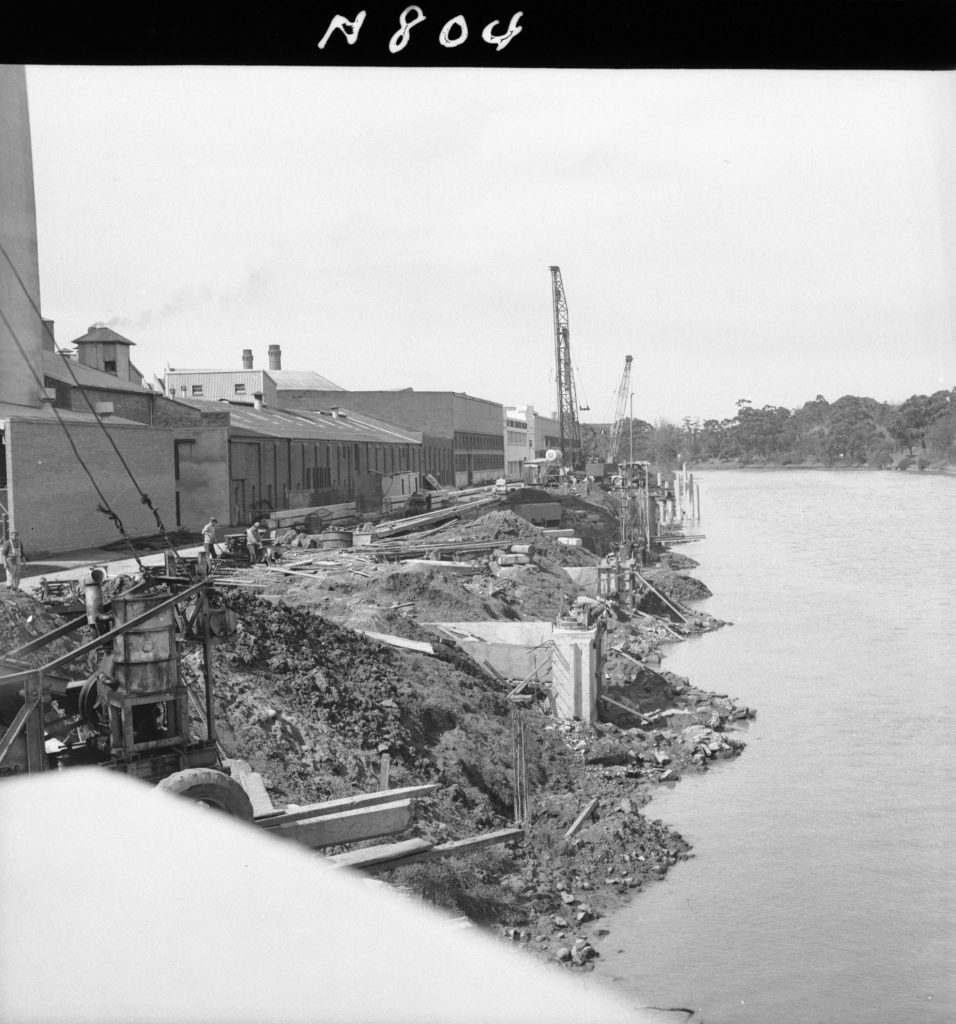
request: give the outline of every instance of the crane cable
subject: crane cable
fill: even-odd
[[[156,522],[158,530],[163,540],[170,549],[177,563],[181,565],[181,557],[169,538],[159,512],[147,494],[140,487],[133,473],[119,449],[113,437],[97,412],[88,394],[79,381],[68,358],[64,357],[64,362],[77,388],[83,396],[94,418],[101,428],[139,495],[142,503],[151,511]],[[52,345],[57,349],[52,333],[44,322],[42,315],[2,242],[0,242],[0,249],[13,272],[23,292],[50,338]],[[107,506],[106,508],[100,507],[100,511],[109,516],[122,534],[126,536],[118,517]],[[15,338],[18,348],[29,366],[42,391],[44,387],[34,370],[19,341]],[[9,329],[9,324],[4,317]]]

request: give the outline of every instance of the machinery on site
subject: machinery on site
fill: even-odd
[[[104,571],[95,568],[83,583],[85,612],[52,631],[0,657],[0,777],[62,769],[75,765],[99,765],[146,781],[252,821],[252,803],[242,786],[225,770],[216,741],[211,647],[236,635],[236,615],[223,606],[200,557],[191,577],[150,573],[132,587],[103,601]],[[194,644],[202,650],[202,701],[185,685],[180,648]],[[65,653],[50,657],[47,648],[84,627],[93,627],[94,637]],[[94,670],[75,678],[67,668],[74,663],[95,664]]]
[[[559,486],[566,474],[562,452],[556,449],[548,449],[544,458],[528,460],[522,464],[522,481],[525,485],[544,488]]]
[[[568,307],[559,266],[551,266],[553,312],[555,344],[555,369],[560,445],[565,467],[573,471],[583,469],[583,450],[578,412],[579,408],[570,352],[570,340]]]

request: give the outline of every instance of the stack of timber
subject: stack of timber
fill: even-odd
[[[458,516],[463,506],[467,506],[469,510],[479,508],[496,503],[500,500],[496,495],[489,495],[485,489],[479,497],[474,498],[469,495],[467,500],[455,504],[446,508],[397,520],[379,523],[372,528],[372,535],[377,538],[394,536],[404,533],[413,532],[423,527],[440,523]]]
[[[458,515],[462,507],[475,508],[497,501],[498,497],[490,495],[488,486],[459,492],[453,491],[431,492],[433,511],[420,515],[382,522],[375,526],[372,531],[375,536],[389,536],[399,533],[412,531],[429,524],[440,522]],[[274,511],[266,521],[267,527],[272,530],[294,529],[305,524],[307,517],[314,514],[321,518],[324,531],[354,525],[359,517],[355,501],[340,504],[308,507]],[[404,510],[411,495],[399,495],[383,498],[383,509],[386,514],[393,514]]]
[[[314,849],[325,849],[399,834],[412,826],[418,801],[433,794],[441,787],[436,783],[381,790],[299,807],[275,808],[266,790],[262,776],[252,771],[247,761],[236,759],[225,762],[231,775],[243,786],[253,805],[254,824],[269,834],[294,841]],[[328,860],[339,866],[374,872],[388,870],[406,864],[464,853],[517,839],[523,835],[523,829],[515,827],[438,845],[419,838],[332,855]]]

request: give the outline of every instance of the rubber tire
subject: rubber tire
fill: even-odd
[[[245,821],[252,822],[254,815],[251,800],[242,787],[236,780],[222,772],[208,768],[190,768],[175,773],[162,780],[156,787],[161,790],[188,798],[194,801],[203,803],[218,810]]]

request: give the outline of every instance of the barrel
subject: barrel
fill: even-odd
[[[175,638],[176,629],[172,610],[170,606],[131,630],[115,637],[113,647],[113,677],[121,690],[133,694],[164,693],[178,686],[178,659]],[[116,627],[128,622],[170,599],[167,593],[143,594],[116,595],[112,600]]]
[[[319,512],[311,512],[305,516],[304,523],[305,533],[312,535],[321,534],[328,520],[328,517]]]

